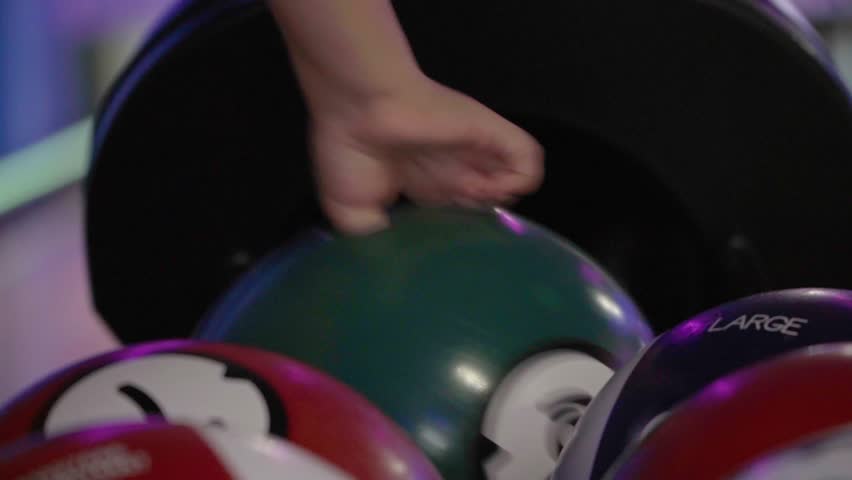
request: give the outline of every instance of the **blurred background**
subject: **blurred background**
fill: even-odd
[[[82,231],[82,194],[78,180],[85,170],[90,123],[86,120],[145,34],[175,2],[171,0],[0,0],[0,404],[34,381],[63,365],[114,347],[118,344],[91,308]]]
[[[171,6],[174,0],[0,0],[0,156],[42,138],[48,134],[70,124],[91,112],[110,83],[151,25]]]
[[[179,0],[0,0],[0,403],[37,378],[69,362],[116,346],[116,342],[91,309],[82,236],[82,197],[78,180],[85,171],[88,133],[91,125],[87,120],[140,41],[163,14]],[[826,40],[842,76],[852,84],[852,0],[794,0],[797,7],[810,19]]]

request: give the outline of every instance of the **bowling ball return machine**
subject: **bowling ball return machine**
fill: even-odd
[[[852,206],[847,189],[852,170],[852,118],[848,96],[817,33],[782,1],[662,0],[652,6],[627,0],[546,2],[513,0],[400,0],[393,3],[422,68],[430,77],[476,98],[536,136],[545,145],[547,177],[541,190],[517,204],[515,211],[569,238],[601,263],[630,292],[659,331],[715,303],[762,290],[803,286],[852,287]],[[190,1],[179,4],[154,30],[114,86],[97,114],[92,161],[87,181],[87,243],[95,306],[124,342],[188,335],[210,305],[257,259],[323,221],[314,193],[305,141],[306,113],[280,34],[262,2],[245,0]]]

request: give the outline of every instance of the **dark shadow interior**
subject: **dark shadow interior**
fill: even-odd
[[[632,295],[658,331],[662,331],[702,309],[711,306],[731,294],[721,281],[724,271],[718,246],[711,243],[668,188],[650,172],[645,163],[617,148],[610,142],[559,123],[516,117],[507,115],[533,134],[545,146],[547,177],[540,191],[520,202],[514,209],[523,215],[551,228],[572,241],[603,265]]]

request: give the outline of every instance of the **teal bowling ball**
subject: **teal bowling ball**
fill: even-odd
[[[211,312],[196,333],[199,338],[254,346],[288,355],[320,368],[360,391],[407,431],[448,479],[488,478],[493,480],[548,477],[562,448],[569,448],[574,429],[586,406],[618,367],[628,362],[653,335],[634,302],[596,263],[566,241],[547,230],[505,210],[422,209],[410,207],[394,212],[391,228],[371,235],[325,239],[293,252],[286,248],[268,257],[232,289]]]

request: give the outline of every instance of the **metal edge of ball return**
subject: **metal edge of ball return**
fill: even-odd
[[[201,25],[214,17],[252,2],[252,0],[211,0],[207,1],[191,0],[183,0],[175,3],[151,29],[125,68],[115,80],[99,105],[95,115],[96,121],[91,157],[93,162],[98,158],[99,151],[109,130],[110,123],[120,110],[126,98],[131,95],[134,87],[154,63],[181,39],[173,36],[182,32],[184,37],[190,34],[195,26]]]
[[[191,1],[186,2],[177,9],[177,14],[171,21],[167,21],[161,28],[152,35],[151,40],[137,57],[135,64],[154,63],[157,59],[157,54],[168,49],[171,45],[179,43],[180,38],[168,38],[174,32],[178,32],[183,37],[190,35],[193,25],[197,26],[214,17],[223,12],[255,4],[256,3],[244,0],[235,2],[226,1],[214,2],[210,4],[203,4],[210,6],[205,8],[199,7],[200,3]],[[101,110],[102,120],[99,124],[100,127],[96,135],[97,142],[97,146],[101,145],[105,137],[109,131],[109,124],[112,117],[120,110],[122,102],[122,96],[129,95],[133,88],[134,81],[138,81],[138,77],[142,76],[146,72],[146,68],[139,67],[135,70],[131,68],[126,71],[122,78],[122,81],[117,84],[110,96],[110,100],[103,105],[106,107]],[[711,231],[714,227],[713,223],[725,223],[718,220],[724,215],[711,210],[702,212],[705,230],[709,222]],[[798,49],[804,48],[810,45],[814,45],[814,40],[806,38],[794,38],[793,40],[796,44]],[[818,54],[809,58],[811,62],[820,64],[820,68],[816,76],[826,76],[826,70],[822,67],[824,63],[824,59],[820,59]],[[845,103],[848,99],[845,92],[842,88],[835,88],[838,86],[836,78],[829,71],[828,76],[832,77],[829,82],[833,84],[833,89],[841,91]],[[793,32],[798,32],[798,27],[791,27],[785,24],[781,27],[788,32],[792,29]],[[715,226],[717,230],[722,230],[722,236],[731,232],[723,230],[732,228],[735,225],[728,225],[726,228],[718,229],[718,225]],[[770,25],[770,21],[760,27],[778,30],[778,25],[774,26]],[[638,159],[647,162],[652,162],[658,159],[651,157],[641,157]],[[790,43],[790,38],[782,39],[776,43]],[[730,211],[732,208],[729,203],[728,208],[719,208],[718,210]],[[666,167],[663,163],[656,165],[657,169]],[[779,174],[777,180],[785,180],[783,174]],[[755,193],[755,195],[768,193],[765,190]],[[750,3],[750,7],[743,5],[746,10],[755,6]],[[695,201],[701,202],[701,199],[692,198],[693,203]],[[776,172],[760,172],[766,173],[770,176]],[[406,8],[411,9],[411,4],[405,4]],[[778,11],[773,11],[774,16],[778,17]],[[168,45],[161,45],[166,42],[165,38],[169,40]],[[403,5],[402,2],[396,2],[397,6]],[[814,49],[807,49],[813,55]],[[819,183],[814,181],[816,179],[811,178],[812,183]],[[709,4],[717,2],[703,2]],[[683,188],[679,194],[683,195]],[[813,65],[806,67],[812,69]],[[783,279],[782,281],[789,281],[789,279]],[[737,292],[740,293],[751,293],[749,292]],[[758,7],[766,5],[759,4]],[[766,19],[759,19],[762,22]],[[821,49],[817,48],[817,53]],[[803,63],[808,63],[808,59]],[[765,182],[770,184],[775,182]],[[737,206],[733,204],[733,209]],[[814,58],[818,61],[813,62]],[[757,186],[762,187],[759,183]],[[816,45],[820,45],[817,41]]]
[[[139,84],[153,67],[175,48],[192,36],[197,29],[229,13],[237,13],[252,7],[256,10],[261,8],[257,0],[177,0],[172,6],[150,30],[136,51],[106,93],[95,112],[89,165],[83,184],[88,196],[88,192],[92,187],[91,179],[101,157],[101,149],[110,133],[112,123]],[[98,305],[97,283],[89,273],[94,306],[121,340],[126,341],[120,327],[120,322],[105,314]],[[312,235],[320,235],[319,229],[313,228],[291,239],[293,244],[299,244]],[[86,237],[91,235],[91,223],[88,219],[92,201],[87,201]],[[91,245],[87,244],[90,271],[94,269],[91,260]],[[166,337],[156,337],[131,339],[135,341],[157,339]],[[176,329],[168,337],[173,336],[184,329]]]

